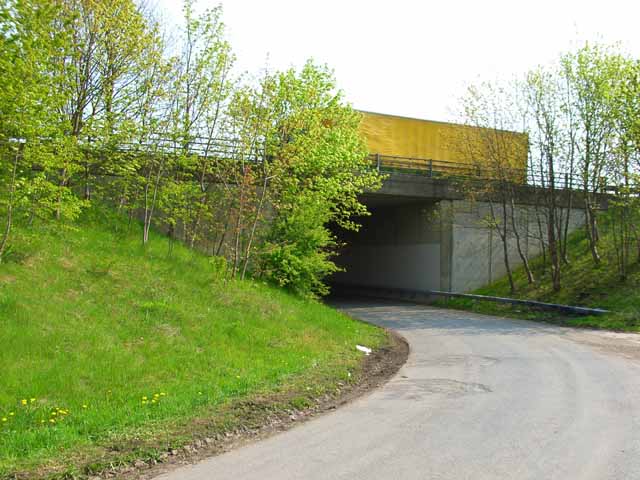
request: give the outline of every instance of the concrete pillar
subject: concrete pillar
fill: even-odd
[[[453,206],[453,202],[449,200],[443,200],[439,203],[440,215],[440,291],[451,291],[452,285],[453,244],[453,223],[454,217]]]

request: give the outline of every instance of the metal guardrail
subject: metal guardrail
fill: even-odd
[[[359,295],[380,298],[406,299],[416,301],[421,298],[427,303],[432,301],[431,297],[462,298],[480,301],[488,301],[507,304],[517,305],[550,311],[558,311],[567,314],[587,316],[585,315],[602,315],[610,313],[608,310],[542,302],[538,301],[519,299],[452,292],[447,292],[435,290],[415,290],[390,287],[372,286],[346,285],[342,284],[336,287],[342,291],[352,291]]]
[[[524,168],[503,169],[501,179],[479,165],[453,161],[377,154],[369,154],[369,160],[380,172],[398,172],[437,178],[475,178],[481,180],[507,181],[516,184],[547,188],[549,181],[548,175],[531,171],[530,167]],[[185,145],[181,138],[166,138],[161,135],[153,135],[145,142],[119,142],[115,148],[120,154],[165,155],[179,155],[186,154],[223,160],[241,157],[247,162],[259,164],[269,159],[263,145],[247,146],[232,138],[218,138],[190,137]],[[559,190],[572,190],[581,189],[583,185],[582,176],[557,171],[554,176],[555,188]],[[113,152],[113,146],[89,145],[79,141],[78,148],[95,157],[106,156]],[[1,140],[0,145],[15,145],[19,139]],[[612,191],[615,187],[601,187],[602,192]],[[48,139],[39,139],[44,143]]]
[[[474,177],[480,179],[499,180],[496,176],[476,165],[454,161],[395,156],[378,154],[370,154],[369,159],[376,169],[382,172],[397,172],[420,175],[437,178],[458,177]],[[501,171],[503,180],[515,183],[547,188],[549,181],[548,175],[532,172],[530,168],[514,168]],[[554,177],[554,187],[559,190],[572,189],[580,189],[583,183],[582,179],[579,175],[562,172],[555,172]]]

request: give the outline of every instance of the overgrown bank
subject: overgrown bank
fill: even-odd
[[[640,332],[640,260],[629,265],[626,279],[621,279],[617,262],[614,254],[603,255],[600,265],[594,266],[588,240],[583,229],[569,237],[567,248],[568,264],[563,265],[563,288],[559,291],[554,291],[551,279],[551,269],[542,257],[534,259],[531,264],[537,283],[530,284],[523,268],[514,271],[515,294],[511,293],[508,279],[504,278],[486,287],[479,289],[473,293],[485,295],[520,298],[555,303],[608,309],[613,313],[601,316],[574,317],[500,304],[462,299],[455,299],[437,302],[439,305],[470,310],[482,313],[541,320],[573,326],[609,329],[623,331]],[[614,252],[609,244],[615,240],[608,224],[604,223],[600,241],[604,251]]]
[[[310,298],[328,293],[323,279],[338,269],[332,260],[339,245],[327,225],[334,224],[346,230],[358,230],[353,219],[368,212],[357,196],[380,185],[380,174],[370,168],[365,143],[359,130],[360,116],[346,101],[329,68],[309,61],[302,66],[281,71],[265,70],[252,75],[235,70],[233,49],[226,38],[221,6],[200,10],[194,0],[184,0],[183,17],[176,24],[157,22],[158,9],[134,0],[103,2],[72,0],[17,0],[0,4],[0,253],[0,263],[12,242],[12,223],[75,219],[90,203],[107,204],[144,220],[139,239],[148,244],[150,229],[158,228],[191,246],[198,245],[227,260],[229,278],[260,278]]]
[[[22,472],[21,477],[37,477],[47,473],[82,475],[105,466],[141,456],[154,457],[193,440],[193,426],[207,423],[209,436],[237,427],[237,416],[224,414],[234,405],[262,398],[281,399],[270,406],[274,411],[301,408],[357,378],[362,358],[356,343],[380,349],[388,341],[384,331],[348,318],[316,302],[299,299],[259,282],[230,280],[216,261],[178,245],[159,235],[143,249],[139,240],[141,226],[105,212],[89,209],[78,223],[17,229],[5,263],[0,264],[0,329],[3,347],[0,353],[0,477]]]

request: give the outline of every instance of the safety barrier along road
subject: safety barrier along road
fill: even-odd
[[[455,298],[462,298],[479,301],[488,301],[500,303],[524,306],[537,309],[551,311],[558,311],[567,314],[586,316],[591,315],[602,315],[611,313],[609,310],[549,303],[531,300],[509,298],[452,292],[447,292],[435,290],[414,290],[390,287],[350,285],[341,284],[335,286],[335,290],[341,292],[370,297],[395,299],[431,303],[436,297]]]

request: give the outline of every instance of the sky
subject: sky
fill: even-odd
[[[518,76],[537,66],[553,62],[560,53],[577,48],[586,42],[620,43],[623,51],[640,58],[640,0],[538,0],[525,2],[521,0],[444,0],[438,1],[382,0],[199,0],[198,7],[204,8],[222,4],[227,36],[238,58],[237,68],[255,73],[268,64],[272,70],[301,66],[309,57],[334,69],[338,84],[353,107],[363,110],[443,121],[455,121],[460,98],[470,84]],[[181,2],[177,0],[156,0],[171,23],[180,17]]]

